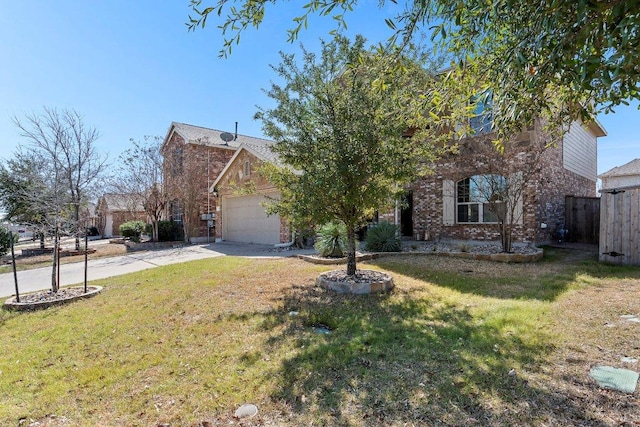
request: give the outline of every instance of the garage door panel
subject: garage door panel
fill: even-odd
[[[260,204],[267,199],[261,195],[252,195],[232,198],[224,198],[222,202],[223,218],[223,239],[229,241],[236,242],[257,243],[270,244],[279,243],[280,239],[280,217],[277,215],[267,216],[264,207]]]

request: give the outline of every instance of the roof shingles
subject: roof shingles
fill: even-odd
[[[172,129],[182,137],[187,143],[198,144],[202,144],[212,146],[219,146],[228,147],[236,149],[243,143],[250,144],[253,146],[262,146],[274,143],[268,140],[239,134],[235,135],[233,140],[226,142],[221,138],[221,134],[230,132],[213,129],[176,122],[172,122],[167,136],[169,137]]]

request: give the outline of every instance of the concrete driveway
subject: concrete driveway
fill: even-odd
[[[270,245],[262,245],[225,242],[204,245],[190,245],[160,250],[133,252],[126,255],[88,260],[88,281],[96,280],[130,273],[166,265],[202,259],[224,256],[236,256],[265,258],[274,257],[287,257],[302,253],[314,253],[314,249],[296,250],[287,250],[277,249]],[[17,272],[18,278],[19,290],[21,294],[50,288],[52,271],[51,267],[34,269]],[[84,262],[64,264],[60,265],[60,280],[62,286],[82,283],[84,279]],[[0,274],[0,298],[9,297],[15,294],[15,287],[13,273]]]

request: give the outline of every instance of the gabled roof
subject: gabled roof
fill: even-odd
[[[162,147],[170,140],[173,133],[177,133],[186,143],[203,145],[221,147],[219,148],[237,149],[244,143],[255,145],[260,145],[271,144],[272,141],[240,134],[236,134],[220,130],[207,128],[178,122],[172,122],[163,141]],[[220,137],[224,133],[230,134],[234,136],[233,140],[226,142]]]
[[[631,161],[623,165],[614,168],[598,176],[600,178],[604,178],[626,176],[640,176],[640,158]]]
[[[271,149],[274,144],[272,141],[261,140],[267,143],[259,144],[243,143],[237,150],[232,157],[227,163],[214,182],[210,186],[209,190],[211,193],[243,150],[247,151],[259,159],[263,161],[280,165],[278,156]]]
[[[592,121],[588,123],[588,128],[593,132],[596,137],[603,137],[607,136],[607,132],[606,131],[602,125],[597,119],[596,117],[593,117]]]
[[[105,193],[99,202],[104,201],[108,209],[113,212],[116,211],[145,211],[140,197],[133,194],[125,194]]]

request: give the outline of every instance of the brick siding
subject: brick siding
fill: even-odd
[[[459,153],[446,156],[433,166],[433,174],[414,182],[410,188],[413,192],[413,208],[412,215],[414,236],[431,240],[450,239],[463,240],[496,241],[500,238],[497,224],[465,224],[443,225],[443,180],[456,181],[475,175],[498,173],[502,170],[514,172],[518,170],[529,171],[532,166],[532,147],[538,147],[545,142],[538,124],[537,127],[519,135],[510,146],[503,159],[497,154],[488,137],[469,139],[461,142]],[[561,142],[556,145],[545,150],[527,182],[522,198],[523,210],[522,224],[516,224],[513,231],[514,242],[533,243],[544,243],[552,240],[553,234],[560,224],[564,224],[565,196],[596,196],[596,183],[564,168]],[[543,222],[548,227],[542,228]],[[499,173],[505,176],[509,173]]]
[[[198,206],[192,218],[194,225],[192,237],[203,238],[208,236],[208,220],[202,220],[202,214],[206,214],[208,210],[212,213],[216,213],[216,198],[209,194],[208,185],[214,182],[234,154],[235,150],[230,148],[210,146],[193,143],[186,144],[183,138],[178,134],[174,132],[164,149],[163,154],[166,160],[170,157],[176,148],[183,147],[183,169],[190,169],[197,171],[196,178],[190,179],[188,185],[196,186],[198,193]],[[164,171],[167,178],[165,184],[170,188],[172,184],[172,167],[171,162],[165,161]],[[214,237],[219,231],[216,230],[210,230],[210,237]],[[179,195],[180,189],[173,189]]]

